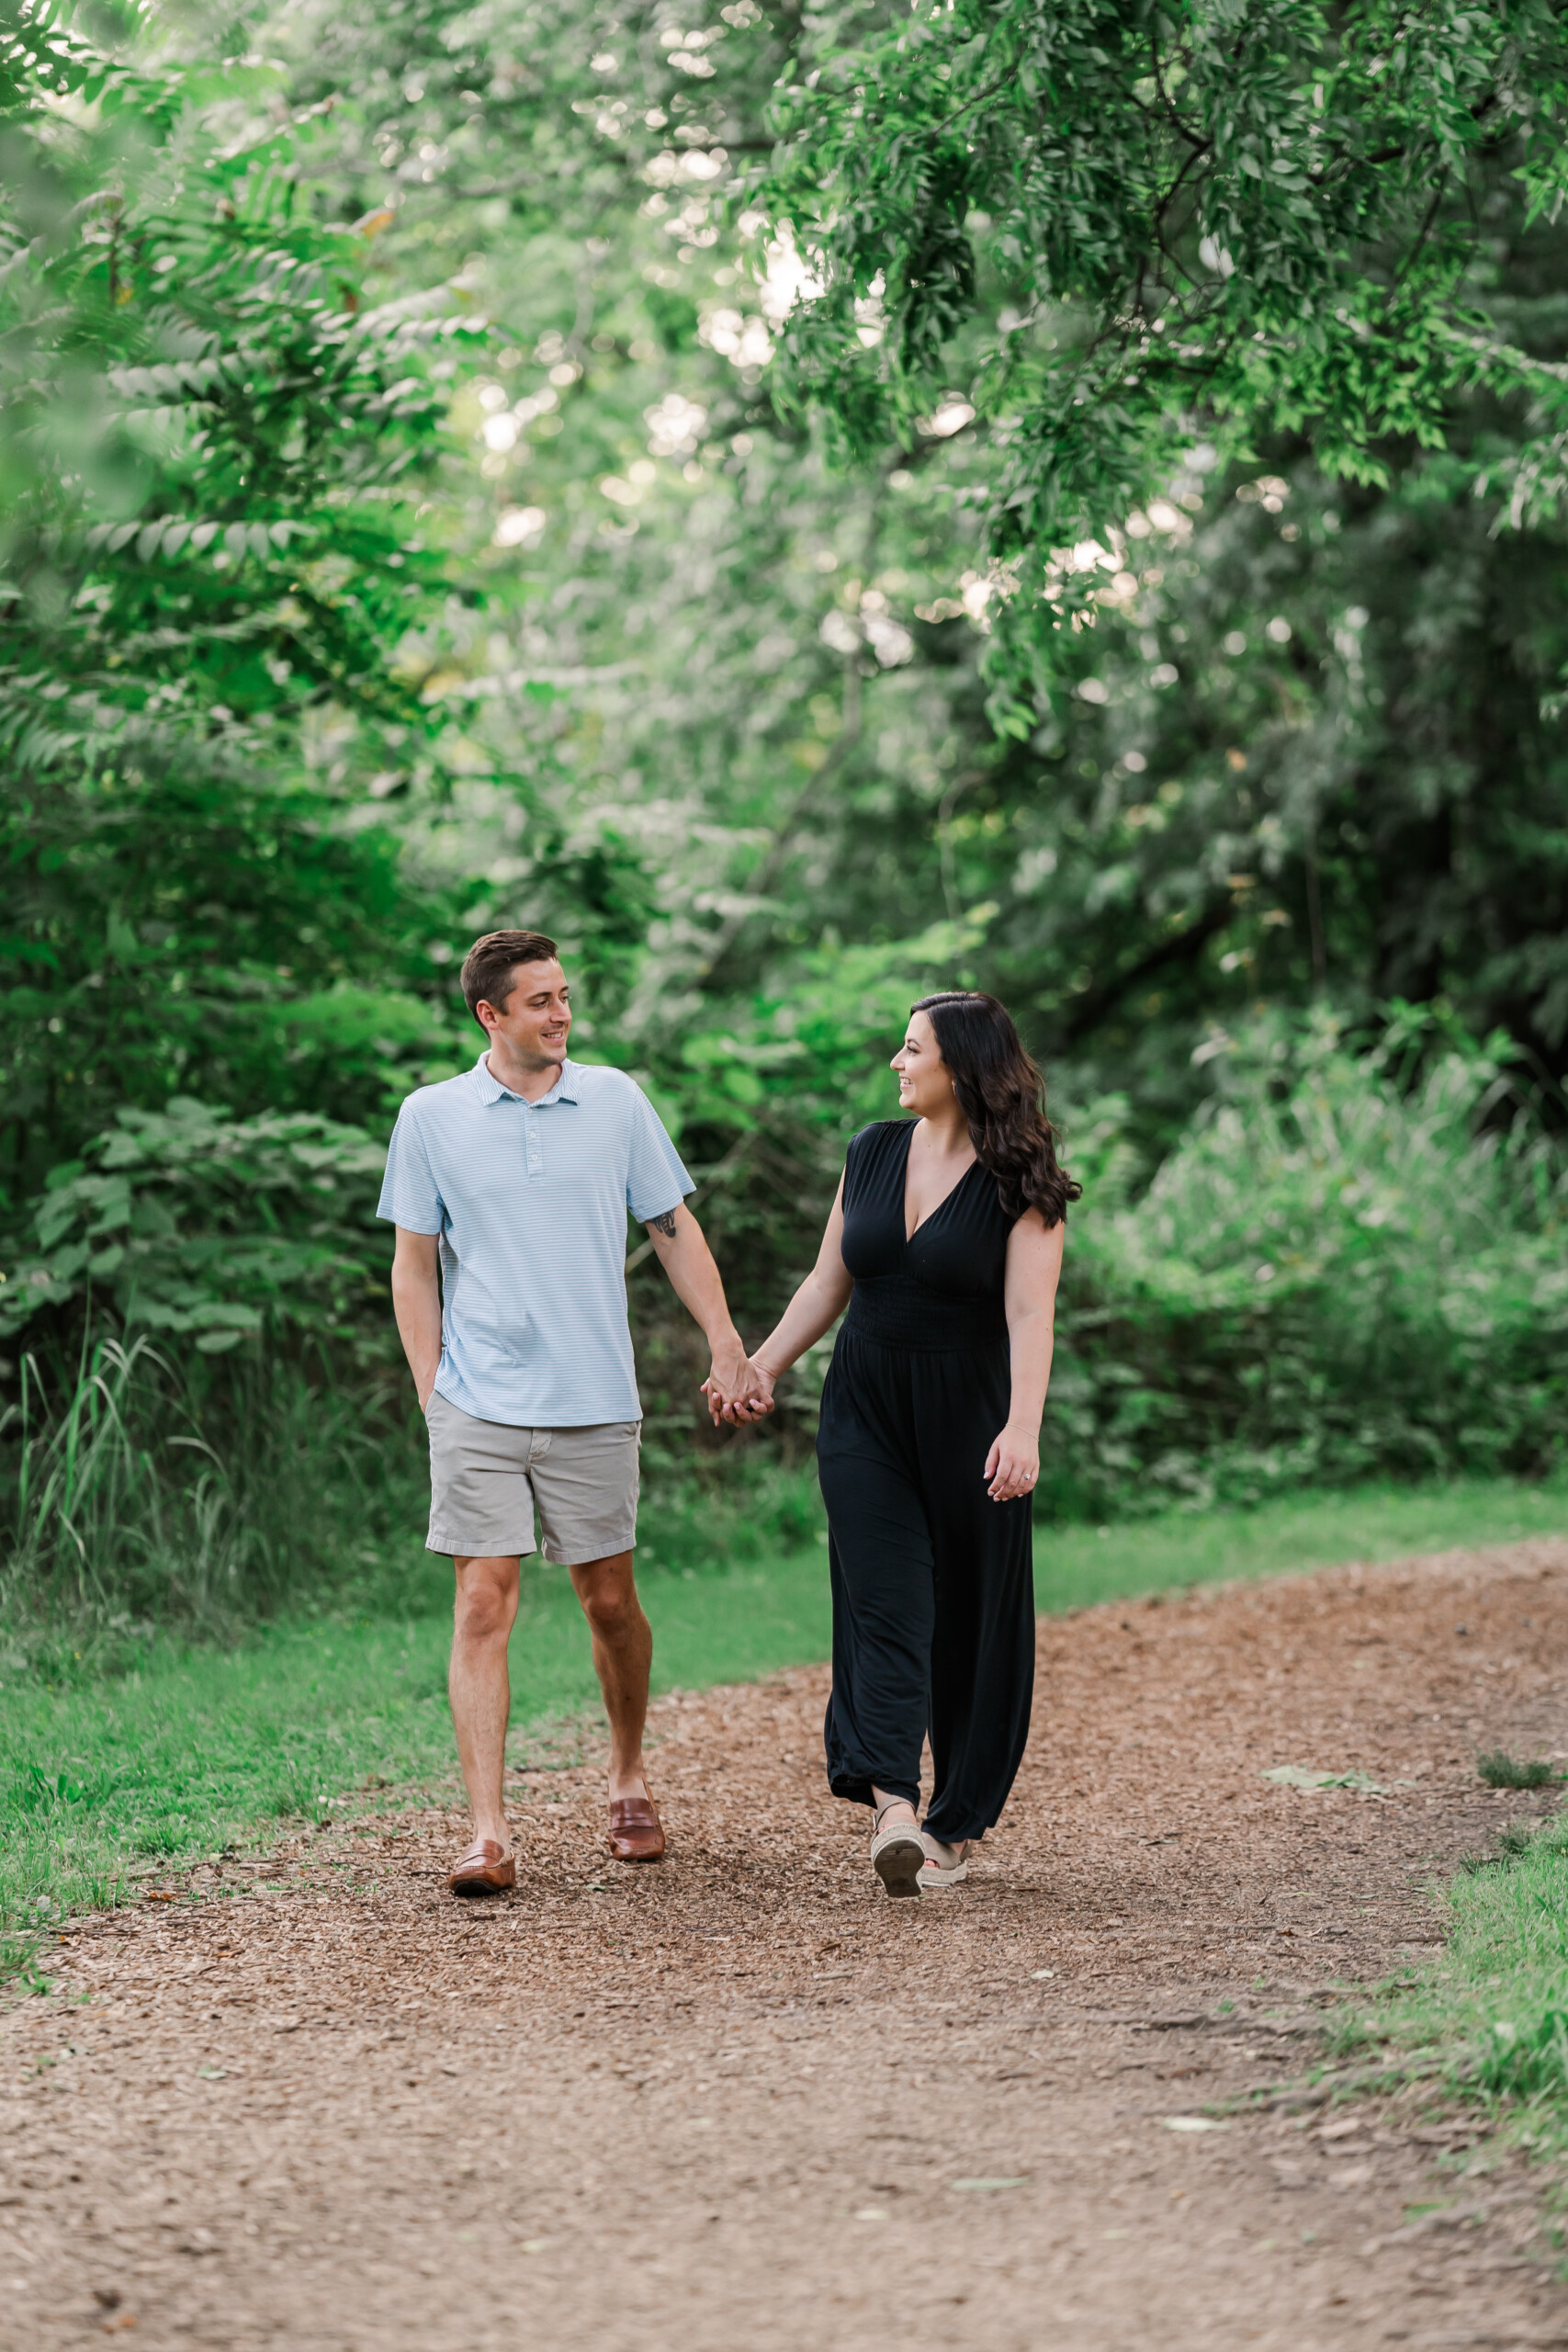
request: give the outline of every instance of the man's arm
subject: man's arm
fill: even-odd
[[[442,1318],[438,1265],[438,1238],[398,1226],[391,1281],[396,1322],[423,1412],[433,1390],[441,1355]]]
[[[766,1385],[751,1365],[729,1314],[719,1272],[697,1221],[683,1204],[644,1223],[654,1250],[674,1290],[707,1338],[711,1352],[710,1390],[723,1404],[758,1398],[766,1409]]]

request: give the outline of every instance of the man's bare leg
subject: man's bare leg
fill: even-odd
[[[519,1562],[518,1557],[477,1556],[455,1558],[456,1589],[454,1634],[447,1685],[461,1767],[478,1841],[491,1841],[511,1851],[503,1803],[504,1745],[510,1708],[507,1645],[519,1604]]]
[[[611,1728],[609,1793],[612,1800],[640,1797],[645,1793],[642,1741],[647,1708],[652,1650],[651,1631],[636,1591],[631,1551],[573,1566],[569,1572],[592,1632],[593,1661]]]

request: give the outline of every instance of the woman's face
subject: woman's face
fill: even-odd
[[[900,1107],[920,1116],[930,1115],[953,1102],[952,1074],[942,1059],[931,1023],[923,1012],[911,1014],[904,1046],[892,1058],[891,1067],[898,1074]]]

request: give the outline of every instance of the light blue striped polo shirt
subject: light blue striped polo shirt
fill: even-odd
[[[394,1128],[378,1215],[412,1231],[440,1236],[444,1344],[434,1387],[449,1402],[478,1419],[520,1427],[570,1427],[640,1418],[626,1296],[626,1213],[642,1222],[671,1211],[694,1186],[656,1113],[633,1080],[617,1069],[567,1061],[554,1088],[533,1104],[499,1083],[482,1056],[470,1071],[414,1091],[403,1102]]]

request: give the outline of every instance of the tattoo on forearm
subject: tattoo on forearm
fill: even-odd
[[[661,1214],[647,1221],[649,1231],[661,1233],[665,1238],[672,1239],[676,1232],[676,1212],[672,1210]]]

